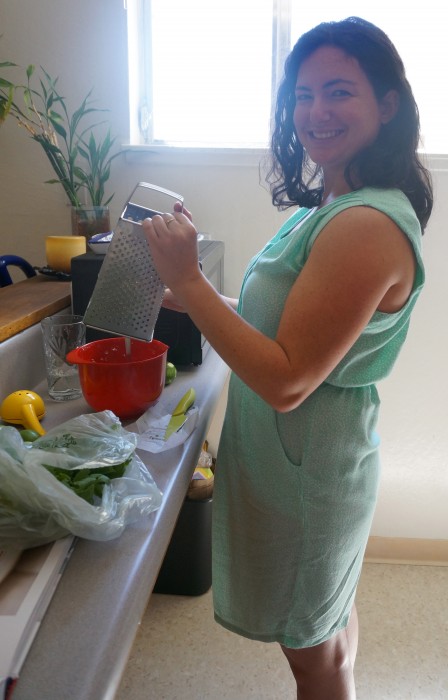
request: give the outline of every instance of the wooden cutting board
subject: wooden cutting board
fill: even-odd
[[[71,306],[71,282],[52,279],[41,275],[37,276],[0,288],[0,342],[37,323],[44,317],[51,315]]]

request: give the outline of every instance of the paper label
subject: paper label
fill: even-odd
[[[199,415],[199,409],[195,406],[188,410],[185,422],[177,432],[172,433],[166,441],[164,437],[171,417],[171,413],[166,413],[167,409],[166,401],[159,401],[156,405],[151,407],[134,423],[128,425],[126,429],[137,434],[137,448],[153,453],[157,453],[171,449],[184,443],[193,431],[196,426]],[[170,404],[176,405],[176,402],[171,400]]]

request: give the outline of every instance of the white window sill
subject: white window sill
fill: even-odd
[[[441,155],[433,154],[427,154],[423,158],[423,162],[431,171],[436,172],[448,172],[448,155],[446,154]]]
[[[126,161],[130,163],[144,163],[150,162],[154,164],[175,164],[202,165],[206,166],[215,165],[224,166],[258,167],[263,160],[268,156],[268,148],[224,148],[202,147],[187,147],[149,144],[145,145],[138,145],[122,144],[121,148],[125,154]]]
[[[122,144],[121,148],[125,155],[126,161],[130,163],[146,163],[172,165],[181,164],[210,166],[259,167],[269,156],[269,148],[233,148],[193,147],[147,144]],[[448,154],[423,154],[422,161],[432,172],[448,172]]]

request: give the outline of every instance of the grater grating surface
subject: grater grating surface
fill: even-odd
[[[93,293],[84,317],[85,325],[96,329],[147,341],[151,341],[163,298],[164,286],[154,266],[149,247],[140,224],[120,219],[116,228],[98,277]]]
[[[183,204],[183,199],[181,195],[152,184],[141,182],[134,188],[127,202],[115,230],[84,317],[84,323],[89,327],[115,334],[151,342],[164,294],[164,286],[155,268],[147,241],[142,228],[142,223],[144,219],[161,213],[160,206],[166,203],[166,197],[171,203],[173,199]],[[149,197],[153,203],[150,209],[141,202]],[[153,208],[156,200],[159,208]]]

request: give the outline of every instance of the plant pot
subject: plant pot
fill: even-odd
[[[76,207],[72,207],[71,212],[72,234],[75,236],[84,236],[88,242],[93,235],[100,233],[105,233],[110,231],[110,212],[109,207],[99,206],[89,207],[84,207],[80,208]]]

